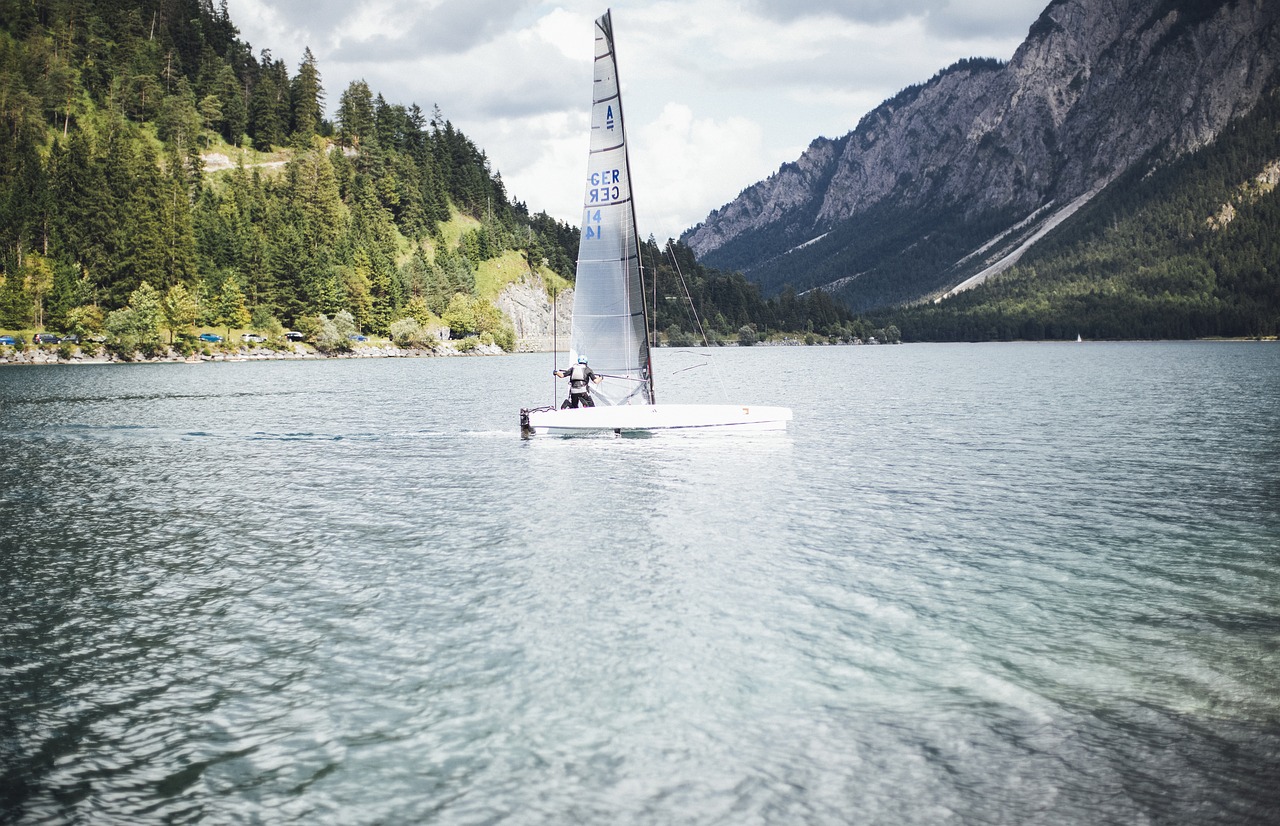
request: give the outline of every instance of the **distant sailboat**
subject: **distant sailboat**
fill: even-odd
[[[1077,343],[1081,343],[1083,341],[1081,335],[1078,333],[1076,341]]]
[[[570,349],[570,363],[586,355],[593,371],[605,379],[591,391],[598,406],[558,410],[552,407],[521,410],[521,424],[524,434],[570,435],[606,431],[617,433],[689,429],[747,431],[784,430],[792,415],[790,408],[730,405],[658,405],[654,390],[639,246],[610,11],[595,21],[595,65],[590,152],[577,268]]]

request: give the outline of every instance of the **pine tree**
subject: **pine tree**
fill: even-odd
[[[114,274],[121,219],[116,189],[110,185],[106,172],[107,165],[102,155],[95,151],[87,136],[78,130],[71,134],[65,152],[57,141],[50,155],[50,185],[53,201],[59,206],[50,223],[51,246],[59,250],[60,255],[79,265],[96,295],[105,292],[111,284]]]
[[[162,190],[158,202],[160,210],[160,231],[163,244],[163,268],[156,282],[163,290],[177,284],[194,283],[197,274],[195,241],[193,232],[190,196],[191,189],[184,165],[184,158],[175,150],[167,154],[167,173],[162,182]]]
[[[316,61],[309,47],[307,47],[292,86],[292,135],[295,141],[305,146],[319,130],[323,114],[324,94]]]
[[[201,114],[197,108],[195,96],[185,78],[180,78],[175,85],[174,91],[163,99],[156,121],[157,133],[161,140],[166,141],[180,153],[185,155],[197,147],[202,124]]]
[[[255,148],[264,151],[284,143],[289,119],[287,96],[289,85],[287,74],[283,61],[272,61],[269,50],[263,50],[261,58],[260,70],[250,97],[249,108],[250,131],[253,137]]]
[[[248,109],[243,85],[230,65],[224,64],[219,68],[216,85],[217,94],[221,107],[221,117],[218,128],[224,139],[229,143],[239,146],[248,130]]]
[[[113,190],[120,205],[120,213],[109,266],[110,274],[109,302],[117,306],[126,305],[128,296],[144,282],[167,284],[168,247],[165,230],[165,188],[154,151],[148,142],[122,142],[118,152],[107,152],[106,171],[109,185]]]
[[[339,128],[338,132],[340,145],[359,149],[366,138],[372,136],[374,124],[373,97],[365,80],[352,81],[340,97],[337,117]]]

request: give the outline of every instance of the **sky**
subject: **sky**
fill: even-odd
[[[863,115],[907,86],[924,82],[941,69],[966,56],[1010,59],[1047,0],[613,0],[612,13],[640,234],[672,239],[786,163],[796,160],[817,137],[837,138],[853,130]],[[362,78],[391,104],[418,104],[428,114],[434,105],[484,151],[512,197],[575,226],[580,225],[589,139],[594,19],[606,11],[608,0],[254,0],[227,0],[232,20],[256,53],[267,48],[295,74],[307,46],[317,58],[330,118],[349,83]]]

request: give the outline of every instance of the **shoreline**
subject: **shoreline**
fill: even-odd
[[[354,348],[350,351],[328,354],[296,344],[291,350],[276,350],[269,348],[242,349],[234,352],[201,353],[185,356],[171,349],[164,354],[152,357],[141,356],[131,359],[122,359],[101,349],[89,356],[78,347],[70,358],[63,358],[56,349],[30,348],[19,351],[6,347],[0,355],[0,366],[90,365],[163,364],[191,364],[262,361],[305,361],[341,359],[400,358],[441,358],[496,355],[505,352],[495,345],[479,345],[466,353],[450,346],[442,349],[403,348],[390,344],[386,346],[370,346]]]
[[[265,361],[308,361],[394,358],[451,358],[553,352],[548,349],[519,346],[509,353],[494,345],[479,345],[465,352],[449,346],[440,349],[404,348],[389,344],[384,346],[366,346],[339,353],[325,353],[300,345],[294,345],[292,350],[286,351],[263,348],[243,349],[236,352],[201,353],[186,357],[171,349],[164,355],[123,359],[101,350],[92,355],[86,355],[78,348],[70,358],[63,358],[55,349],[27,348],[19,351],[9,347],[0,347],[0,366],[171,364],[227,363]],[[1023,340],[987,342],[898,342],[894,344],[1077,344],[1180,343],[1277,343],[1280,337],[1232,338],[1211,337],[1198,339],[1178,339],[1088,340],[1081,342],[1066,340]],[[844,343],[820,342],[810,345],[799,339],[788,339],[758,342],[751,347],[866,346],[861,342]],[[742,346],[732,341],[709,345],[713,348]],[[686,346],[659,345],[656,349],[690,349]],[[691,345],[700,349],[707,345]]]

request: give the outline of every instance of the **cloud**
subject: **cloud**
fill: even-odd
[[[766,176],[791,155],[772,157],[765,150],[762,127],[750,118],[732,117],[721,120],[697,116],[688,105],[668,102],[655,120],[643,123],[628,120],[628,139],[640,233],[666,240],[706,217],[710,205],[723,204],[754,180]],[[501,157],[500,171],[509,194],[527,203],[533,212],[542,211],[575,225],[581,221],[584,176],[587,166],[590,120],[587,106],[572,114],[542,115],[494,122],[471,134],[494,157]]]
[[[389,101],[407,103],[414,100],[423,106],[440,102],[447,116],[470,133],[473,128],[490,121],[563,112],[589,105],[591,69],[589,53],[585,59],[569,59],[550,38],[555,31],[544,33],[536,29],[519,32],[507,32],[457,55],[426,51],[409,60],[395,61],[372,59],[331,61],[332,68],[343,77],[364,78],[373,90],[382,92]]]
[[[800,3],[789,0],[749,0],[748,8],[756,10],[765,18],[786,24],[808,19],[839,19],[854,23],[883,24],[914,17],[924,19],[932,36],[946,39],[967,38],[1002,38],[1010,36],[1023,36],[1049,0],[810,0]]]
[[[227,0],[232,18],[255,49],[296,51],[300,56],[303,46],[309,46],[326,60],[345,63],[411,61],[425,54],[440,56],[461,54],[512,30],[522,14],[539,0],[363,0],[350,4],[315,2],[311,0]]]
[[[927,19],[929,31],[936,36],[948,39],[1000,39],[1015,38],[1019,41],[1025,39],[1031,25],[1048,4],[1049,0],[1004,0],[962,3],[954,0],[930,12]]]
[[[721,204],[735,196],[754,179],[768,174],[777,163],[766,157],[761,126],[751,118],[733,116],[720,120],[709,117],[698,117],[689,105],[668,102],[656,119],[637,128],[634,123],[628,125],[637,213],[642,235],[654,234],[660,241],[676,236],[706,216],[709,204]]]
[[[373,60],[384,62],[412,61],[427,53],[437,57],[463,54],[511,30],[514,21],[523,8],[532,4],[533,0],[398,0],[366,0],[346,21],[348,25],[332,54],[333,59],[346,62]]]
[[[857,22],[879,23],[897,20],[907,16],[917,15],[945,5],[947,0],[810,0],[798,3],[793,0],[751,0],[749,7],[758,9],[761,14],[775,21],[790,22],[804,18],[835,17]]]
[[[866,112],[910,84],[920,83],[961,57],[1011,57],[1046,0],[818,0],[803,5],[781,0],[630,0],[613,14],[643,233],[674,236],[799,154],[818,136],[838,137],[853,129]],[[591,80],[591,22],[605,7],[597,0],[355,0],[350,6],[301,0],[228,0],[233,20],[256,49],[267,47],[295,71],[304,47],[310,46],[319,64],[330,114],[350,80],[364,79],[391,103],[441,106],[445,116],[483,148],[512,195],[565,221],[580,222],[581,175],[585,165]]]
[[[581,221],[584,173],[586,169],[590,126],[589,111],[584,108],[579,114],[553,113],[487,122],[481,130],[468,132],[497,163],[509,196],[525,202],[532,212],[543,212],[574,225]]]

